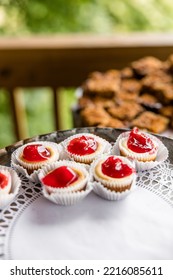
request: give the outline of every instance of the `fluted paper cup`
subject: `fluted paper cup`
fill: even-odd
[[[14,151],[11,156],[11,167],[13,167],[19,175],[20,174],[21,174],[28,178],[30,180],[34,182],[38,182],[38,170],[44,166],[51,163],[56,161],[59,160],[60,155],[62,150],[62,147],[58,144],[53,142],[43,141],[38,141],[29,143],[23,145]],[[26,162],[26,163],[20,160],[20,155],[25,147],[29,145],[30,144],[41,144],[48,147],[51,147],[54,153],[52,157],[46,161],[45,162],[35,163],[30,163]]]
[[[9,192],[10,193],[0,193],[0,209],[4,209],[6,206],[12,202],[18,193],[21,185],[21,181],[19,177],[16,172],[12,168],[3,166],[0,166],[0,171],[4,171],[2,170],[9,172],[9,173],[11,177],[11,188]]]
[[[135,190],[136,186],[136,176],[135,174],[133,181],[131,185],[131,188],[121,192],[117,192],[109,189],[104,186],[101,182],[96,182],[96,181],[92,183],[93,191],[99,196],[107,200],[114,201],[123,199]]]
[[[128,178],[125,177],[120,179],[116,179],[106,176],[106,178],[103,177],[103,178],[96,174],[96,168],[98,164],[103,162],[112,155],[102,155],[93,162],[90,169],[90,173],[92,174],[93,178],[93,184],[92,182],[93,190],[94,192],[103,198],[110,200],[118,200],[123,198],[133,191],[135,189],[136,183],[136,172],[134,167],[134,163],[132,160],[132,162],[128,159],[121,156],[118,156],[118,158],[123,159],[123,163],[125,163],[129,165],[133,170],[132,174],[127,177]]]
[[[111,150],[112,147],[110,143],[104,139],[96,135],[89,133],[80,133],[69,137],[65,140],[62,143],[64,147],[66,155],[66,157],[80,163],[89,164],[99,156],[99,155],[104,154],[109,154]],[[85,155],[81,155],[83,156],[74,153],[70,153],[67,148],[70,141],[81,136],[92,137],[96,140],[99,145],[98,149],[92,154]]]
[[[162,163],[168,158],[169,154],[167,147],[155,136],[145,133],[148,137],[150,137],[153,141],[157,143],[158,147],[157,156],[156,154],[156,159],[151,161],[145,161],[145,162],[134,159],[132,160],[135,162],[136,170],[138,171],[142,171],[151,169]],[[120,134],[115,143],[113,146],[111,153],[114,155],[120,155],[119,142],[121,139],[126,138],[129,136],[130,132],[125,132],[121,134]],[[128,157],[131,159],[132,159],[130,156]]]
[[[92,177],[88,171],[88,169],[89,169],[87,165],[82,164],[67,160],[61,160],[61,161],[45,166],[44,168],[39,171],[38,176],[40,183],[41,183],[44,197],[59,205],[71,205],[75,204],[79,201],[81,200],[88,195],[91,190],[92,192],[92,187],[91,180],[92,182]],[[73,185],[65,187],[66,188],[55,188],[44,184],[43,179],[45,176],[57,168],[62,166],[66,166],[78,171],[83,176],[81,180]]]

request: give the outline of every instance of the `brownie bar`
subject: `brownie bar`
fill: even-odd
[[[108,109],[108,113],[112,116],[121,120],[127,120],[129,121],[135,118],[140,113],[144,111],[144,108],[140,105],[135,102],[124,102],[120,105],[118,106],[111,107]]]
[[[104,73],[98,72],[96,72],[92,73],[83,85],[82,87],[84,92],[84,95],[95,96],[99,96],[104,97],[111,98],[119,91],[120,85],[120,75],[119,71],[114,70],[110,70]]]
[[[88,107],[82,110],[81,113],[82,121],[84,124],[85,125],[92,126],[96,126],[100,124],[101,123],[106,126],[110,117],[110,116],[103,108],[96,106],[92,106],[94,107]]]
[[[137,77],[141,78],[147,75],[149,75],[157,70],[159,70],[163,68],[163,62],[158,59],[154,57],[150,56],[146,57],[145,57],[131,63],[131,66],[134,72],[137,76]]]
[[[148,111],[144,112],[138,117],[132,121],[131,126],[136,126],[141,129],[146,129],[151,132],[156,133],[160,133],[166,130],[168,126],[169,122],[169,119],[165,117],[158,114],[151,112]]]

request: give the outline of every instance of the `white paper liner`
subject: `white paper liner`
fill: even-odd
[[[69,158],[67,154],[64,149],[63,142],[62,142],[58,144],[59,152],[59,160],[65,160]]]
[[[80,133],[69,137],[65,140],[62,143],[64,147],[65,150],[64,155],[66,159],[71,159],[77,162],[88,164],[89,164],[94,160],[100,155],[104,153],[105,154],[109,154],[111,150],[112,147],[110,143],[104,139],[94,134],[90,133]],[[101,144],[101,148],[97,151],[94,153],[89,155],[81,156],[68,152],[67,147],[70,141],[75,138],[80,137],[82,136],[86,136],[93,137],[97,142]]]
[[[55,163],[49,164],[51,165],[46,165],[46,166],[39,170],[38,175],[39,180],[42,186],[46,188],[48,192],[53,193],[51,192],[61,193],[74,192],[79,191],[85,187],[90,177],[90,175],[84,165],[71,161],[66,160],[62,160]],[[84,174],[84,178],[78,183],[77,183],[73,186],[69,186],[65,188],[55,188],[50,186],[44,185],[44,183],[42,181],[43,177],[45,177],[48,173],[61,166],[66,166],[77,169],[78,170],[83,174]]]
[[[31,181],[37,183],[39,182],[38,175],[38,170],[35,171],[30,174],[27,173],[26,169],[25,169],[17,163],[16,159],[14,158],[12,158],[11,161],[11,166],[20,176],[20,174],[24,176],[30,180]]]
[[[155,136],[145,133],[145,134],[158,144],[158,150],[157,154],[156,159],[155,161],[149,161],[143,162],[135,160],[134,160],[137,172],[138,171],[142,171],[151,169],[155,167],[159,164],[163,162],[168,158],[169,154],[168,150],[164,144]],[[121,134],[120,134],[115,143],[112,149],[111,154],[118,155],[120,155],[119,144],[119,140],[125,137],[129,137],[127,136],[131,133],[129,132],[125,132]]]
[[[4,209],[8,204],[12,202],[16,195],[18,194],[20,186],[21,186],[21,181],[17,174],[12,168],[3,166],[0,166],[0,170],[5,170],[9,172],[11,177],[11,189],[9,194],[1,194],[0,192],[0,209]]]
[[[94,182],[92,183],[93,191],[99,196],[105,199],[113,201],[120,200],[124,198],[128,195],[133,191],[136,189],[136,175],[134,175],[133,181],[130,189],[126,190],[122,192],[119,192],[113,191],[103,186],[103,184],[99,182]]]
[[[47,165],[51,162],[46,162],[39,167],[39,169],[35,170],[30,174],[28,174],[27,170],[21,165],[20,164],[17,158],[18,158],[18,155],[23,148],[29,144],[42,144],[47,145],[53,147],[57,151],[58,155],[58,157],[56,157],[56,161],[57,160],[61,157],[62,149],[62,145],[54,143],[55,142],[41,141],[35,141],[37,142],[32,142],[24,145],[20,147],[13,152],[11,156],[11,167],[15,169],[18,174],[21,174],[28,178],[29,180],[37,183],[38,181],[39,183],[38,176],[38,172],[42,167],[43,166]],[[32,164],[34,170],[34,165],[37,169],[38,167],[38,165]]]
[[[85,190],[80,191],[76,192],[60,193],[55,193],[55,192],[50,194],[48,193],[47,188],[46,189],[43,185],[43,193],[44,197],[56,204],[59,205],[65,205],[63,206],[73,205],[79,202],[85,198],[92,190],[92,183],[88,182],[86,186]]]

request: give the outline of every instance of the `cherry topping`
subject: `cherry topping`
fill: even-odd
[[[5,174],[1,173],[0,174],[0,188],[3,189],[8,185],[9,178],[8,180],[8,178]]]
[[[127,147],[131,150],[137,153],[145,153],[151,151],[154,147],[154,145],[151,139],[144,134],[145,133],[139,132],[138,128],[133,128],[133,129],[130,133],[127,143]]]
[[[32,145],[28,145],[24,148],[23,153],[23,158],[28,161],[35,162],[39,161],[43,161],[49,158],[51,155],[50,151],[44,146],[40,144],[30,144]]]
[[[128,164],[124,163],[123,162],[120,158],[118,158],[115,156],[109,156],[107,160],[103,162],[101,166],[103,174],[113,178],[122,178],[130,175],[135,171],[134,168],[130,167]]]
[[[76,154],[80,156],[88,155],[93,153],[97,150],[98,144],[93,137],[87,136],[79,136],[81,137],[77,137],[71,140],[67,147],[68,151],[74,154]]]
[[[42,182],[46,185],[56,188],[63,188],[67,187],[78,179],[78,175],[74,172],[74,170],[69,167],[65,166],[60,166],[62,167],[59,167],[47,174],[42,180]]]

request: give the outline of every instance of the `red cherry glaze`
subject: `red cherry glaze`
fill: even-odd
[[[98,144],[94,138],[89,136],[79,136],[81,137],[77,137],[71,140],[67,147],[67,149],[70,153],[80,155],[78,156],[83,156],[88,155],[93,153],[97,150]]]
[[[46,160],[51,156],[51,154],[49,150],[47,148],[40,144],[30,144],[32,145],[28,145],[24,148],[23,153],[23,158],[28,161],[33,162],[45,161]]]
[[[127,147],[134,152],[139,153],[144,153],[149,152],[154,148],[154,144],[153,144],[152,140],[143,133],[139,132],[138,128],[133,128],[133,129],[130,133],[127,143]]]
[[[0,189],[4,189],[8,184],[9,179],[8,178],[5,174],[1,173],[0,174]]]
[[[69,167],[65,166],[60,166],[62,167],[59,167],[54,170],[46,175],[42,180],[42,182],[46,185],[56,188],[63,188],[67,187],[78,179],[78,175],[74,172],[74,170]]]
[[[101,167],[103,174],[113,178],[123,178],[130,175],[134,172],[134,169],[122,161],[121,159],[114,156],[109,156],[107,160],[102,163]]]

